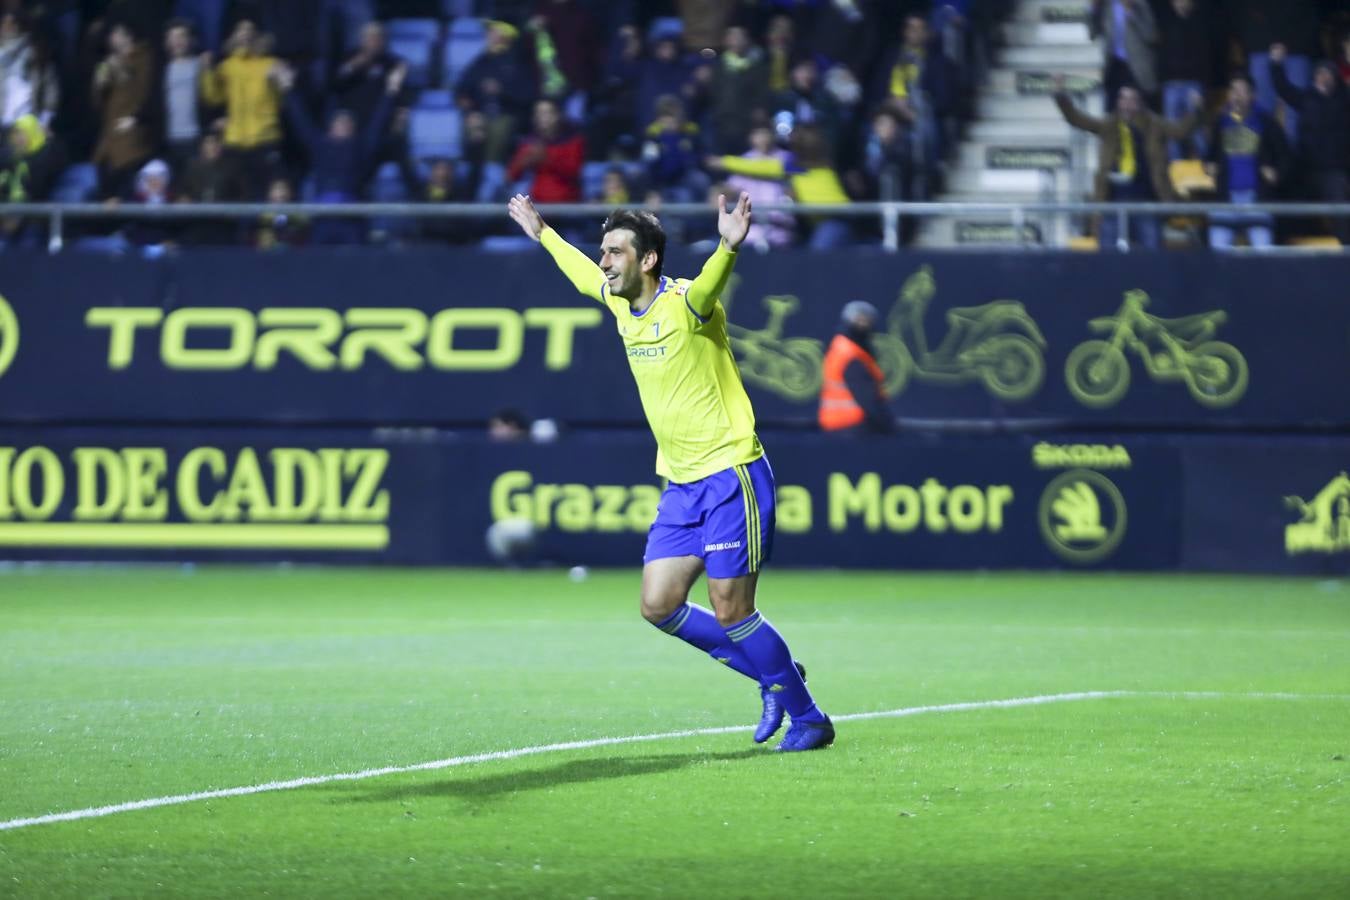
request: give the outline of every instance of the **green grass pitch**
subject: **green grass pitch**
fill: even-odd
[[[0,897],[308,896],[755,897],[1350,897],[1350,583],[1288,579],[1101,575],[809,573],[774,570],[761,580],[761,606],[789,639],[823,707],[837,714],[1087,691],[1127,691],[1125,696],[842,722],[833,749],[783,756],[751,744],[748,731],[563,751],[0,830]],[[558,572],[221,568],[11,569],[0,573],[0,822],[127,801],[571,741],[754,723],[759,699],[751,684],[642,622],[636,611],[637,571],[599,572],[581,584]]]

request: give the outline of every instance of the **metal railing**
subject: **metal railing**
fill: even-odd
[[[1236,206],[1222,203],[1150,202],[1108,203],[1102,202],[960,203],[887,201],[840,204],[774,204],[754,207],[761,212],[783,211],[796,215],[879,219],[884,249],[893,253],[900,248],[900,222],[905,217],[930,218],[977,217],[1007,219],[1019,247],[1030,248],[1026,226],[1034,219],[1058,216],[1083,217],[1099,214],[1117,217],[1122,250],[1128,250],[1129,219],[1133,216],[1203,216],[1240,213],[1281,217],[1327,217],[1350,220],[1350,203],[1273,203]],[[200,203],[158,205],[29,203],[0,205],[0,217],[44,218],[48,224],[48,251],[55,253],[63,248],[66,222],[82,220],[156,221],[223,220],[255,221],[262,215],[302,216],[306,218],[467,219],[507,222],[504,203],[443,204],[385,203],[326,204]],[[551,222],[590,218],[599,223],[614,207],[602,204],[542,204],[539,211]],[[696,218],[714,216],[714,209],[703,203],[663,204],[658,211],[664,217]]]

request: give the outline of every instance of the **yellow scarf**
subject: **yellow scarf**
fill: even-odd
[[[1133,178],[1137,170],[1135,146],[1133,132],[1124,120],[1119,120],[1118,124],[1120,139],[1120,150],[1118,170],[1122,175]]]

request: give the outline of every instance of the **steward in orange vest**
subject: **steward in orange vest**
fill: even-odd
[[[828,348],[823,365],[823,380],[818,418],[821,429],[828,432],[855,431],[877,433],[888,433],[894,431],[894,420],[887,403],[883,386],[884,376],[872,351],[871,337],[878,314],[874,306],[864,301],[853,301],[846,304],[842,312],[840,330]]]

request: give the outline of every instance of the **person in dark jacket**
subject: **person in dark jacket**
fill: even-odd
[[[1347,172],[1350,168],[1350,96],[1339,80],[1332,62],[1319,62],[1314,69],[1311,89],[1301,89],[1290,82],[1285,72],[1286,47],[1277,43],[1270,49],[1271,71],[1275,87],[1281,99],[1300,115],[1299,136],[1295,154],[1296,166],[1302,182],[1298,189],[1304,198],[1327,203],[1345,203],[1347,199]],[[1342,244],[1350,244],[1350,222],[1343,218],[1333,221],[1333,231]]]
[[[823,431],[839,433],[887,434],[895,430],[894,417],[887,403],[884,387],[884,375],[876,360],[871,341],[879,311],[866,301],[850,301],[842,310],[840,327],[827,352],[823,366],[823,380],[817,421]]]
[[[472,168],[467,168],[462,176],[456,172],[455,162],[446,158],[438,158],[431,162],[426,181],[420,185],[416,195],[420,201],[427,203],[471,203],[476,200],[477,186]],[[418,222],[418,234],[422,241],[435,244],[466,244],[482,236],[482,228],[472,220],[461,218],[426,218]]]
[[[749,131],[758,115],[766,115],[770,104],[768,63],[761,48],[753,44],[747,30],[739,25],[728,28],[723,41],[723,49],[714,67],[710,95],[711,99],[710,122],[715,151],[722,154],[737,154],[744,151]]]
[[[154,141],[149,125],[154,92],[152,59],[150,55],[127,26],[114,25],[108,35],[109,55],[96,67],[93,78],[93,100],[103,125],[91,159],[99,168],[100,194],[104,199],[126,196],[144,163],[149,158]]]
[[[922,176],[923,196],[914,196],[916,200],[926,199],[937,189],[940,172],[938,165],[944,154],[944,121],[949,121],[955,110],[956,82],[954,73],[940,45],[930,37],[926,20],[922,16],[908,15],[905,20],[902,43],[886,57],[877,72],[874,90],[882,105],[892,110],[910,126],[915,164]]]
[[[370,122],[385,96],[388,78],[393,71],[404,64],[402,59],[388,50],[384,26],[377,22],[369,22],[362,28],[359,48],[337,71],[331,84],[330,93],[336,95],[339,106],[350,111],[355,116],[359,128],[363,129]],[[394,104],[399,107],[408,106],[408,101],[401,91]]]
[[[686,101],[686,113],[690,112],[688,104],[691,94],[694,66],[683,53],[681,45],[682,33],[675,22],[660,22],[655,25],[648,37],[648,52],[638,65],[637,87],[633,126],[635,134],[641,131],[653,116],[657,98],[667,95],[679,96]]]
[[[406,67],[401,66],[391,71],[386,78],[386,89],[363,133],[358,134],[356,117],[348,110],[338,110],[331,118],[326,133],[319,133],[304,106],[292,89],[295,75],[287,70],[279,79],[279,85],[286,91],[285,110],[289,121],[309,153],[316,203],[349,203],[359,200],[371,170],[394,99],[402,88]],[[313,234],[314,243],[357,243],[361,239],[360,221],[324,218],[315,223]]]
[[[1279,104],[1272,77],[1269,47],[1275,42],[1287,47],[1284,65],[1286,74],[1293,83],[1304,88],[1309,87],[1313,59],[1320,53],[1318,4],[1307,0],[1230,0],[1224,7],[1225,18],[1247,54],[1249,70],[1255,89],[1255,105],[1274,115]],[[1291,109],[1284,109],[1283,121],[1286,135],[1292,141],[1298,133],[1298,113]]]
[[[1251,78],[1245,74],[1237,74],[1230,81],[1228,105],[1222,111],[1211,133],[1209,159],[1206,169],[1215,179],[1220,200],[1238,206],[1270,201],[1275,198],[1275,190],[1286,178],[1289,155],[1283,130],[1272,117],[1254,105],[1255,89]],[[1273,242],[1272,221],[1268,214],[1235,211],[1210,216],[1210,247],[1217,249],[1230,248],[1236,231],[1246,231],[1248,243],[1254,248],[1270,247]]]
[[[216,133],[209,133],[201,139],[197,155],[175,179],[177,187],[176,203],[212,203],[235,202],[244,196],[244,188],[235,168],[224,158],[222,138]],[[228,220],[211,219],[191,219],[185,224],[182,237],[183,243],[201,245],[222,245],[236,242],[238,226]]]
[[[487,42],[484,50],[465,71],[456,87],[457,103],[464,112],[481,112],[486,119],[489,135],[487,157],[489,162],[504,162],[510,153],[518,130],[524,122],[536,94],[536,84],[531,64],[517,48],[518,29],[506,22],[494,21],[488,23]]]
[[[1171,121],[1183,120],[1191,113],[1193,94],[1202,95],[1209,80],[1213,62],[1211,35],[1212,21],[1208,7],[1199,0],[1171,0],[1170,7],[1158,18],[1161,38],[1160,75],[1164,116]],[[1168,155],[1170,160],[1193,157],[1204,158],[1209,150],[1204,131],[1197,131],[1189,141],[1169,140]]]
[[[556,64],[572,91],[590,92],[595,83],[602,48],[599,43],[597,24],[587,7],[576,0],[542,0],[538,4],[536,14],[546,28],[556,51]]]

